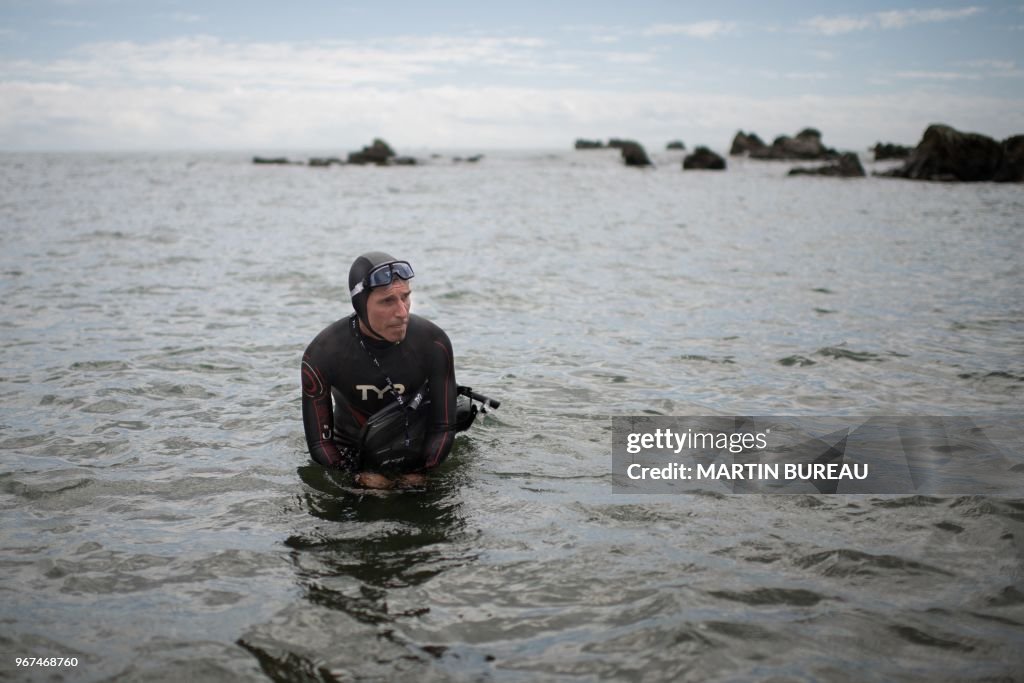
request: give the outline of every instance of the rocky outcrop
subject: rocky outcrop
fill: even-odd
[[[726,163],[724,158],[704,146],[698,146],[693,153],[687,156],[682,163],[683,170],[726,170]]]
[[[821,133],[813,128],[808,128],[799,132],[795,137],[781,136],[775,139],[770,147],[751,150],[749,156],[756,159],[777,160],[826,160],[838,158],[836,150],[825,147],[821,141]]]
[[[878,142],[872,149],[875,161],[880,161],[896,159],[906,159],[914,149],[909,147],[892,143],[886,143]]]
[[[392,148],[384,141],[378,138],[373,141],[372,145],[365,147],[360,152],[351,152],[348,156],[348,163],[353,164],[368,164],[387,165],[392,158],[396,156]]]
[[[575,149],[579,150],[600,149],[604,148],[603,143],[599,140],[576,139],[575,144]]]
[[[361,151],[349,153],[346,161],[338,157],[310,157],[306,163],[309,167],[325,168],[335,165],[355,164],[360,165],[367,164],[390,165],[416,165],[420,162],[413,157],[405,156],[397,156],[392,148],[384,141],[376,138],[370,146],[364,147]],[[302,165],[303,161],[291,161],[284,157],[261,157],[257,156],[252,159],[254,164],[289,164]]]
[[[738,131],[734,137],[729,154],[733,156],[748,154],[754,151],[767,148],[767,145],[754,133],[747,134],[742,131]]]
[[[686,149],[685,145],[682,141],[678,140],[670,141],[666,146],[666,150],[684,150]]]
[[[652,165],[650,160],[644,148],[638,142],[618,140],[618,148],[620,149],[621,155],[624,162],[627,166],[643,167]]]
[[[875,175],[921,180],[973,182],[986,181],[1012,182],[1020,180],[1024,174],[1024,136],[1014,136],[1001,143],[987,136],[975,133],[963,133],[943,124],[933,124],[926,129],[921,140],[902,167]]]
[[[1003,158],[1002,163],[994,178],[995,182],[1024,182],[1024,135],[1016,135],[1002,141]]]
[[[812,175],[836,177],[865,177],[866,174],[856,153],[845,153],[841,155],[836,163],[812,168],[794,168],[789,171],[788,175],[792,176],[799,175]]]

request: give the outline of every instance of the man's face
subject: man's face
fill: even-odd
[[[374,331],[386,340],[393,343],[401,341],[405,338],[407,332],[411,302],[411,289],[408,282],[395,277],[391,284],[385,287],[374,288],[370,293],[367,302],[367,320]]]

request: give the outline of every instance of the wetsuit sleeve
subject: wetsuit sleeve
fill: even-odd
[[[429,421],[424,449],[425,468],[429,469],[437,466],[448,456],[454,441],[457,391],[452,346],[447,336],[442,332],[431,341],[430,355],[431,359],[429,380],[431,397]]]
[[[351,459],[337,447],[333,439],[333,409],[330,388],[324,380],[323,374],[307,352],[303,358],[301,369],[303,422],[306,442],[311,457],[318,463],[327,467],[338,467],[351,470],[353,466]]]

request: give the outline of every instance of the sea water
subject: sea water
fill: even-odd
[[[11,680],[459,680],[828,681],[1019,680],[1024,674],[1024,500],[984,496],[624,495],[611,492],[611,417],[634,415],[1019,415],[1024,385],[1024,198],[1020,185],[918,183],[892,179],[787,178],[788,164],[731,159],[725,173],[681,171],[681,155],[659,154],[653,169],[624,168],[614,151],[491,152],[475,165],[425,153],[415,168],[258,166],[244,153],[6,154],[1,157],[0,317],[0,670]],[[414,310],[443,326],[454,344],[458,381],[503,402],[464,435],[425,491],[382,495],[354,490],[346,476],[311,465],[301,427],[299,362],[305,346],[324,326],[348,313],[346,272],[356,254],[380,248],[414,263]],[[74,658],[77,665],[16,667],[17,658]]]

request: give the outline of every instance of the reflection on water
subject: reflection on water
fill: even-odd
[[[353,488],[350,475],[311,464],[296,469],[306,488],[302,495],[302,506],[312,518],[321,522],[285,540],[303,598],[311,610],[289,609],[278,616],[277,628],[257,629],[241,638],[238,644],[253,654],[264,673],[274,680],[290,681],[308,674],[331,680],[352,674],[353,652],[366,652],[351,641],[373,640],[377,654],[365,661],[366,665],[380,666],[393,658],[406,664],[440,657],[446,647],[410,643],[399,634],[399,623],[430,612],[429,604],[394,606],[391,591],[422,585],[446,570],[471,566],[477,555],[466,532],[460,491],[465,479],[456,469],[448,465],[432,476],[424,489],[405,491],[375,491]],[[297,646],[305,641],[305,627],[324,609],[334,619],[343,616],[350,620],[334,651],[343,664],[336,671],[321,662],[332,659],[329,653],[318,652],[309,656],[279,649],[283,640]]]
[[[310,515],[324,521],[342,523],[316,527],[311,533],[289,537],[284,543],[297,552],[292,555],[301,574],[316,580],[325,567],[333,574],[350,576],[370,585],[384,588],[419,584],[431,578],[453,562],[462,562],[465,558],[449,558],[444,555],[465,528],[459,487],[452,482],[458,478],[436,473],[422,490],[396,491],[370,491],[351,487],[351,476],[311,464],[298,468],[299,475],[309,488],[304,494],[304,503]]]

